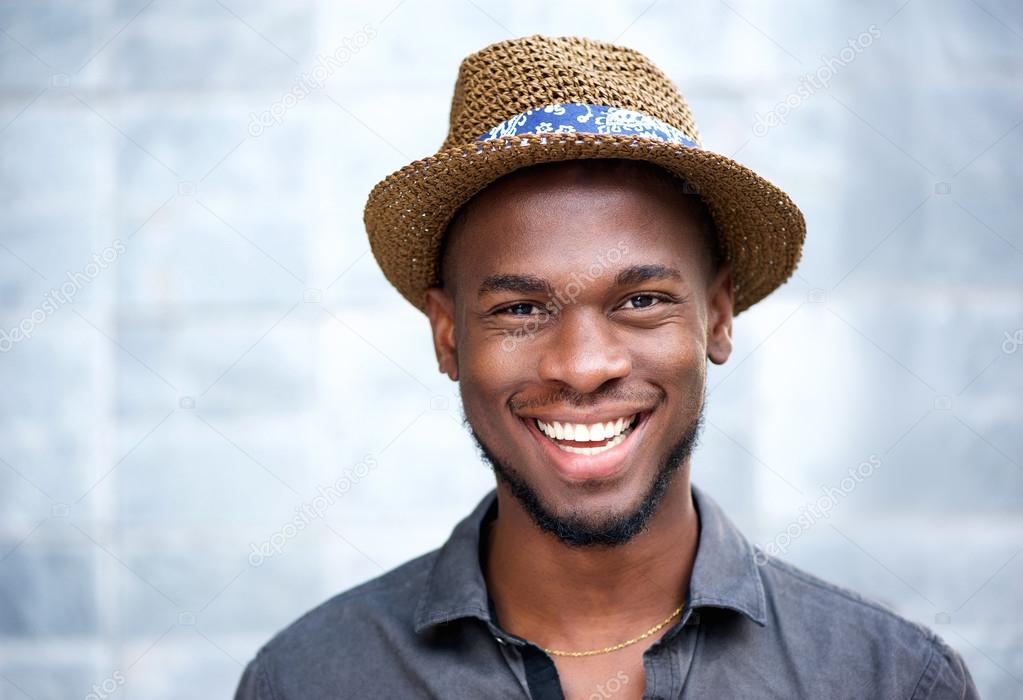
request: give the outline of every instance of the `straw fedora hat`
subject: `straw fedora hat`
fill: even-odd
[[[722,254],[732,264],[736,315],[766,296],[789,278],[798,264],[805,235],[805,218],[784,191],[730,158],[704,149],[690,110],[678,88],[647,57],[629,48],[577,37],[548,37],[536,35],[494,43],[462,60],[452,98],[449,133],[438,153],[408,164],[373,187],[365,207],[364,220],[372,251],[385,276],[412,305],[425,313],[425,290],[440,283],[438,253],[447,225],[458,208],[494,180],[519,168],[545,162],[592,158],[623,158],[652,162],[691,184],[707,206],[716,226]]]

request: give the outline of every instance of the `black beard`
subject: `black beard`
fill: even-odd
[[[483,443],[467,419],[463,419],[483,458],[541,530],[552,534],[569,547],[619,546],[626,543],[644,530],[676,473],[695,449],[704,421],[704,407],[701,403],[698,415],[671,449],[660,465],[641,503],[630,513],[617,515],[601,525],[592,525],[575,516],[559,517],[544,505],[535,489],[515,470],[495,456]]]

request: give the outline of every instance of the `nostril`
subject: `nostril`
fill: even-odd
[[[628,360],[616,361],[605,361],[591,356],[566,362],[544,358],[540,364],[538,374],[540,379],[546,382],[563,384],[579,395],[591,395],[599,393],[602,387],[628,377],[631,373],[631,364]]]

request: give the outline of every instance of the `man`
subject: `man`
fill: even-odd
[[[675,86],[643,56],[631,50],[584,39],[531,37],[495,44],[463,60],[452,104],[451,131],[439,154],[407,166],[375,187],[366,208],[366,224],[375,255],[390,282],[429,318],[439,369],[459,384],[467,425],[498,484],[456,528],[444,546],[326,602],[277,635],[247,666],[237,699],[369,697],[404,698],[976,698],[977,692],[961,657],[932,632],[858,595],[815,578],[752,547],[710,497],[690,483],[691,457],[702,423],[708,360],[721,365],[730,357],[733,317],[785,282],[797,265],[806,228],[801,213],[783,192],[739,164],[703,149],[689,110]]]

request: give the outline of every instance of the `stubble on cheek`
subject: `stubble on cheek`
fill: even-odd
[[[529,360],[523,353],[528,352],[528,348],[520,347],[509,351],[502,348],[503,334],[477,330],[472,338],[462,338],[459,356],[459,390],[462,402],[462,421],[467,429],[473,429],[484,438],[488,447],[499,450],[500,456],[507,457],[526,435],[521,420],[511,410],[508,397],[514,395],[515,387],[523,384],[523,363]]]

